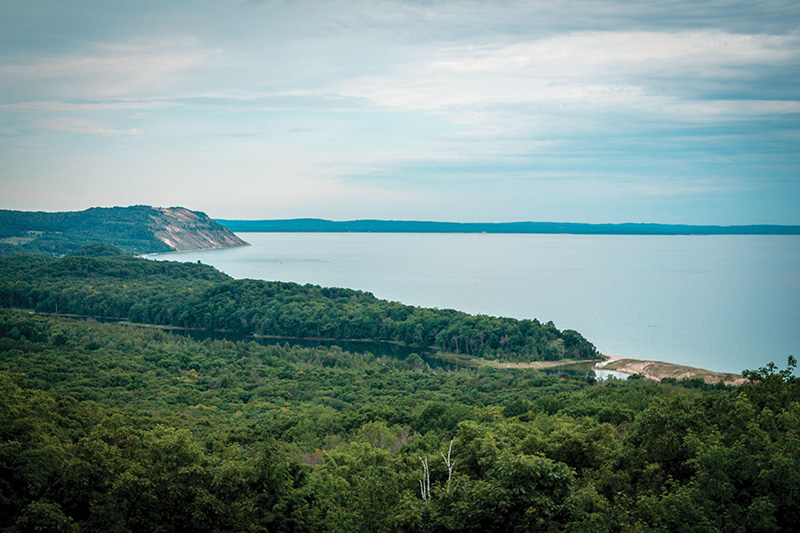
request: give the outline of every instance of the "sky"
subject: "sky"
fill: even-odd
[[[701,224],[800,224],[800,2],[794,0],[629,1],[271,0],[116,1],[0,0],[0,209],[63,211],[118,205],[182,206],[227,219],[325,218],[343,220],[367,218],[474,222],[555,221],[602,223],[641,222]]]

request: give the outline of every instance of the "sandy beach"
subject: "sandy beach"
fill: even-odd
[[[607,354],[601,354],[607,359],[599,365],[604,369],[617,371],[632,375],[639,374],[646,378],[659,381],[664,378],[673,378],[678,380],[699,378],[708,384],[721,383],[734,386],[741,384],[747,380],[739,374],[715,372],[703,369],[657,361],[645,361]]]

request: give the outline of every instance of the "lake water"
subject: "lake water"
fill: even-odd
[[[560,329],[577,329],[603,353],[650,360],[657,360],[728,372],[758,368],[772,361],[784,368],[788,354],[800,355],[800,236],[656,236],[453,234],[294,233],[240,233],[251,247],[155,255],[156,259],[207,263],[234,277],[273,280],[352,288],[371,292],[377,297],[425,307],[453,308],[471,313],[553,321]]]

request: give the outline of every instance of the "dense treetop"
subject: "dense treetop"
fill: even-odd
[[[125,319],[135,322],[236,332],[240,334],[339,339],[366,339],[397,342],[449,352],[523,361],[598,357],[595,347],[574,330],[559,331],[552,323],[468,314],[452,310],[426,309],[378,299],[366,292],[344,289],[246,279],[234,280],[206,265],[174,262],[158,262],[120,256],[111,250],[93,245],[75,255],[57,259],[23,256],[0,259],[0,305],[53,313],[65,313]]]
[[[597,356],[594,347],[578,333],[536,321],[470,315],[451,310],[424,309],[381,300],[366,292],[297,284],[233,279],[207,265],[139,260],[107,245],[92,244],[67,257],[17,256],[0,259],[0,310],[0,530],[11,533],[46,532],[464,532],[796,531],[800,526],[800,387],[793,356],[784,371],[773,365],[743,372],[749,381],[736,389],[701,381],[643,380],[596,382],[593,373],[429,366],[420,353],[432,349],[515,360]],[[307,348],[295,344],[297,336],[333,339],[372,339],[411,347],[398,357],[334,346]],[[131,321],[100,324],[100,317]],[[238,340],[228,340],[224,332],[238,332]]]
[[[493,369],[432,370],[414,356],[396,359],[340,350],[209,339],[201,341],[160,330],[0,311],[0,529],[7,531],[122,532],[203,531],[429,531],[795,531],[800,523],[800,384],[792,372],[794,360],[784,372],[772,366],[748,373],[752,381],[737,389],[705,385],[701,381],[657,383],[639,379],[598,383],[590,376]]]

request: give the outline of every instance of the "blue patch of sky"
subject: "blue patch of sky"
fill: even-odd
[[[757,222],[798,223],[800,201],[797,94],[800,77],[800,38],[797,1],[579,2],[570,7],[519,2],[319,2],[301,0],[221,3],[102,2],[8,2],[0,26],[0,160],[9,171],[2,183],[9,208],[58,209],[57,200],[40,203],[42,184],[71,192],[90,185],[82,176],[121,173],[136,183],[138,175],[158,174],[158,179],[139,181],[138,202],[151,191],[154,203],[177,204],[210,197],[206,194],[180,200],[181,184],[213,183],[209,169],[229,169],[226,181],[265,199],[269,210],[292,204],[294,192],[276,197],[274,189],[329,191],[345,218],[358,218],[383,193],[387,219],[419,212],[420,196],[430,197],[428,218],[502,219],[531,219],[520,202],[533,202],[562,221],[580,214],[576,221],[656,221],[714,223]],[[602,69],[583,56],[593,40],[555,44],[581,72],[547,62],[542,76],[567,91],[596,86],[609,88],[570,99],[558,94],[527,100],[544,87],[528,65],[542,57],[523,57],[519,74],[502,66],[532,52],[512,46],[582,36],[573,32],[591,32],[608,46]],[[713,41],[719,61],[629,58],[630,51],[613,47],[613,36],[645,31]],[[233,203],[188,206],[225,218]],[[320,203],[298,204],[282,214],[313,215]],[[161,183],[174,179],[173,196],[163,196]],[[122,194],[102,201],[123,204],[128,197]],[[626,101],[616,85],[634,88]],[[487,68],[485,75],[469,74],[473,68]],[[265,218],[253,207],[247,217]],[[517,82],[531,92],[512,90]]]

